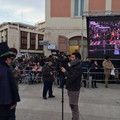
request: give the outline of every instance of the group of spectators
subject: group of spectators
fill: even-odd
[[[58,86],[58,88],[62,88],[65,84],[66,83],[65,74],[61,71],[61,67],[68,69],[68,64],[70,61],[70,55],[66,55],[66,54],[62,52],[59,54],[53,54],[48,57],[37,58],[33,59],[34,58],[27,60],[29,59],[24,59],[24,58],[20,60],[19,59],[15,61],[16,65],[19,69],[20,70],[20,74],[18,74],[19,79],[18,77],[20,83],[24,82],[24,80],[27,80],[27,83],[32,84],[39,82],[41,82],[42,74],[42,69],[45,64],[50,60],[52,61],[52,66],[51,66],[53,71],[55,80],[54,81]],[[89,56],[88,58],[87,56],[81,63],[83,71],[83,85],[84,87],[88,87],[87,80],[91,79],[91,87],[93,88],[97,88],[97,80],[101,80],[100,79],[99,71],[100,73],[102,70],[101,79],[105,79],[103,77],[103,64],[99,65],[98,61],[94,60],[90,60]],[[87,73],[89,72],[90,74]]]
[[[43,65],[42,66],[43,87],[43,99],[45,99],[45,100],[49,97],[50,98],[54,98],[55,96],[53,95],[52,86],[52,85],[54,81],[54,70],[58,70],[60,74],[61,71],[66,77],[67,75],[66,82],[66,88],[68,91],[69,103],[72,113],[72,120],[79,120],[79,113],[78,104],[79,96],[81,85],[82,68],[80,58],[81,60],[81,55],[77,52],[78,53],[74,52],[73,54],[72,52],[71,59],[69,64],[70,65],[66,67],[66,61],[68,64],[68,58],[67,56],[62,54],[59,56],[50,56],[46,59],[45,60]],[[13,51],[8,47],[6,42],[2,42],[4,43],[0,43],[0,120],[15,120],[15,109],[17,104],[20,100],[17,83],[16,84],[17,78],[17,73],[15,72],[19,72],[19,67],[20,69],[21,65],[16,66],[15,63],[13,64],[17,51],[15,52]],[[36,69],[38,69],[36,64],[34,64],[33,71],[34,73]],[[27,66],[29,67],[29,65],[27,62]],[[50,96],[47,97],[47,94],[48,95]],[[53,65],[54,67],[51,66]],[[3,92],[4,90],[4,94]]]
[[[18,82],[19,73],[25,74],[26,78],[29,79],[30,82],[34,83],[35,81],[38,77],[40,73],[42,73],[43,91],[43,92],[42,96],[45,101],[49,98],[55,98],[55,96],[53,93],[52,87],[53,83],[55,80],[55,73],[57,73],[56,76],[58,79],[59,88],[64,88],[64,84],[65,85],[68,92],[69,103],[72,113],[72,120],[79,120],[79,113],[78,104],[80,89],[82,85],[82,75],[86,80],[83,81],[84,85],[84,87],[87,87],[86,83],[88,78],[88,71],[85,70],[93,70],[89,72],[91,72],[92,80],[92,88],[97,88],[96,81],[96,76],[95,72],[99,72],[100,67],[97,63],[97,61],[95,61],[91,62],[89,57],[86,58],[85,61],[81,61],[81,57],[80,53],[76,51],[71,54],[71,56],[67,55],[63,52],[59,53],[60,54],[51,55],[48,57],[44,57],[40,59],[39,58],[32,60],[34,59],[22,59],[22,58],[15,60],[15,55],[16,57],[17,51],[13,48],[9,49],[11,48],[8,47],[6,42],[2,42],[4,43],[0,43],[0,120],[15,120],[15,111],[17,103],[18,101],[19,103],[20,99],[18,91],[18,85],[17,80]],[[115,67],[114,66],[111,61],[110,62],[109,56],[105,56],[105,59],[102,64],[104,69],[105,79],[105,87],[108,88],[108,81],[110,74],[111,70]],[[4,95],[3,93],[4,90]]]
[[[51,55],[45,59],[44,60],[44,64],[42,66],[42,70],[41,68],[42,73],[43,87],[43,92],[42,96],[44,100],[47,100],[49,98],[53,98],[56,96],[53,93],[52,86],[55,79],[54,76],[54,72],[56,71],[58,79],[59,87],[63,89],[64,85],[65,84],[68,91],[69,103],[72,113],[72,120],[79,120],[79,113],[78,104],[79,96],[81,85],[82,68],[81,61],[81,57],[80,53],[76,52],[72,53],[71,57],[62,52],[62,53],[55,55]],[[66,75],[66,79],[65,81],[65,77]]]
[[[102,79],[105,80],[105,88],[108,88],[108,81],[110,80],[110,76],[115,79],[117,79],[115,78],[119,79],[119,71],[117,70],[115,70],[115,68],[111,60],[110,61],[110,57],[107,55],[105,55],[105,57],[101,64],[102,64],[101,66],[99,65],[98,64],[96,60],[95,60],[91,62],[90,58],[88,56],[82,64],[83,72],[84,82],[83,80],[84,86],[84,87],[88,87],[87,80],[90,80],[91,78],[91,87],[94,88],[98,88],[96,83],[102,80]],[[111,75],[111,71],[114,70],[114,74]]]

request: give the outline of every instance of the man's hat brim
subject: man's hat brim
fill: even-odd
[[[6,52],[0,55],[1,59],[3,57],[16,57],[16,56],[13,52],[9,51],[7,52]]]

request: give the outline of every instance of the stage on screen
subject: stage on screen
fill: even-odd
[[[110,56],[111,59],[120,59],[120,16],[100,16],[96,17],[97,16],[93,17],[87,17],[87,27],[88,43],[88,53],[89,57],[95,59],[93,58],[103,59],[106,54]]]

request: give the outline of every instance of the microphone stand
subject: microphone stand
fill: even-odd
[[[64,120],[64,85],[62,85],[62,102],[61,100],[62,104],[62,120]]]
[[[62,75],[61,82],[62,94],[62,101],[61,99],[62,107],[62,120],[64,120],[64,89],[65,79]]]

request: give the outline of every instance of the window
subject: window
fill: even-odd
[[[83,11],[84,1],[85,0],[74,0],[74,16],[81,16]]]
[[[7,41],[7,37],[8,39],[7,35],[8,37],[7,29],[4,29],[4,30],[0,32],[1,34],[1,36],[0,37],[3,42]]]
[[[27,49],[27,32],[21,31],[21,49]]]
[[[39,34],[38,37],[38,48],[39,50],[43,50],[43,45],[41,45],[39,44],[41,40],[42,42],[43,40],[43,35]]]
[[[31,50],[35,50],[36,40],[36,34],[32,33],[30,33],[30,48]]]

